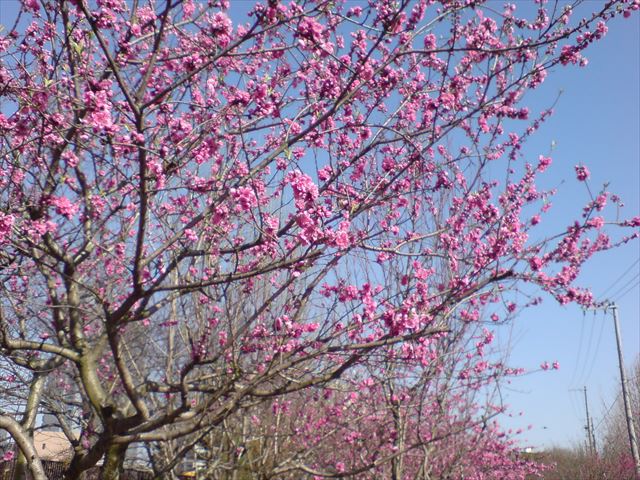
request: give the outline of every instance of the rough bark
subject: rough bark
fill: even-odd
[[[124,463],[127,446],[125,445],[112,445],[107,449],[102,473],[102,480],[119,480],[124,472]]]

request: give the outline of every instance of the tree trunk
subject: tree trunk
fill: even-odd
[[[26,480],[27,470],[26,458],[20,450],[17,456],[15,463],[14,469],[13,480]]]
[[[394,441],[394,445],[396,449],[396,452],[401,452],[404,448],[404,428],[402,416],[399,405],[392,402],[391,408],[394,421],[394,425],[396,433],[396,437]],[[392,468],[391,470],[392,480],[401,480],[403,476],[403,461],[404,453],[400,453],[400,454],[392,458]]]
[[[21,423],[22,426],[29,439],[33,442],[33,435],[36,417],[45,381],[45,376],[34,373],[30,387],[29,395]],[[17,456],[14,473],[14,480],[26,480],[29,467],[29,463],[22,450],[20,450]]]
[[[43,469],[42,464],[33,445],[33,441],[24,430],[20,424],[10,417],[4,415],[0,415],[0,428],[7,430],[18,446],[21,453],[24,453],[24,457],[32,476],[33,480],[48,480]]]
[[[126,445],[112,445],[107,450],[102,471],[101,480],[120,480],[121,477],[124,471],[124,463],[127,447]]]

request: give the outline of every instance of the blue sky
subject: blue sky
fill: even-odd
[[[545,83],[526,103],[535,111],[550,107],[559,92],[563,92],[552,116],[528,142],[523,151],[524,160],[535,161],[540,154],[549,155],[553,141],[553,166],[546,178],[547,187],[556,186],[560,191],[553,201],[554,207],[545,218],[548,230],[542,229],[541,234],[553,233],[570,219],[578,217],[588,195],[583,184],[576,181],[573,166],[579,163],[587,164],[592,174],[590,184],[595,192],[605,182],[609,183],[608,190],[621,196],[626,205],[621,212],[622,217],[640,216],[640,16],[636,15],[629,19],[617,19],[610,24],[608,36],[587,50],[588,66],[558,68],[550,74]],[[603,433],[601,419],[620,391],[614,332],[610,314],[584,312],[573,306],[562,307],[547,298],[541,306],[525,310],[508,333],[502,331],[502,340],[510,343],[512,365],[536,371],[541,362],[558,360],[562,366],[559,371],[530,373],[506,386],[503,393],[514,414],[522,411],[524,415],[500,420],[506,427],[514,429],[532,424],[534,428],[523,433],[522,442],[538,447],[561,446],[584,441],[584,408],[582,392],[571,391],[587,385],[591,412],[599,435]],[[615,300],[619,307],[625,359],[629,367],[637,359],[640,351],[640,288],[638,284],[640,250],[639,241],[596,257],[579,278],[583,285],[591,285],[596,296]],[[16,0],[0,0],[0,20],[4,23],[12,20],[15,13]],[[588,2],[587,8],[596,8],[601,2]],[[529,8],[529,4],[518,2],[519,8]],[[242,8],[252,2],[241,2]]]
[[[627,217],[640,215],[640,18],[636,15],[629,19],[618,19],[610,24],[607,36],[587,50],[588,67],[557,68],[529,102],[536,110],[549,106],[557,94],[562,91],[555,113],[526,145],[524,157],[534,159],[540,154],[548,154],[554,141],[552,174],[548,185],[560,189],[548,218],[551,224],[575,217],[588,195],[584,185],[575,180],[573,166],[581,162],[588,166],[592,174],[590,184],[594,191],[608,181],[608,190],[621,196],[625,204],[620,216]],[[525,310],[517,320],[512,331],[512,364],[535,370],[543,360],[558,360],[562,366],[559,371],[533,373],[513,382],[503,392],[515,413],[524,412],[522,417],[503,420],[503,424],[516,428],[533,424],[534,428],[522,434],[524,442],[538,447],[567,445],[585,440],[585,418],[583,392],[570,390],[587,386],[590,412],[597,426],[620,391],[614,331],[611,314],[584,312],[573,306],[560,307],[548,298],[541,306]],[[618,305],[625,360],[630,367],[640,353],[640,288],[638,284],[640,248],[637,240],[619,249],[605,253],[593,260],[580,277],[581,284],[590,285],[596,297],[614,300]],[[604,433],[602,423],[595,435]],[[589,2],[591,9],[598,2]]]

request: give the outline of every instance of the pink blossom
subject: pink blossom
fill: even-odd
[[[231,34],[232,30],[232,22],[230,18],[224,12],[218,12],[213,15],[210,22],[210,26],[212,33],[216,36],[227,36]]]
[[[436,42],[437,40],[435,35],[431,33],[425,35],[423,42],[423,43],[425,50],[431,50],[435,48],[436,46]]]
[[[566,65],[570,63],[572,64],[576,64],[580,63],[583,59],[578,48],[572,45],[566,45],[562,47],[560,58],[560,62],[562,65]]]
[[[241,187],[236,190],[232,190],[232,194],[237,203],[236,207],[236,211],[243,211],[247,212],[254,208],[258,206],[258,201],[256,196],[252,188],[248,187]]]
[[[192,242],[197,242],[198,240],[198,236],[196,232],[192,229],[185,229],[184,234],[186,238]]]
[[[347,13],[347,17],[353,17],[353,16],[357,17],[361,15],[362,13],[362,7],[358,6],[356,6],[350,8]]]
[[[585,181],[590,177],[590,173],[586,166],[581,165],[577,165],[573,168],[575,168],[576,176],[579,181]]]
[[[298,25],[297,33],[300,37],[309,39],[317,42],[322,39],[323,28],[321,24],[317,22],[314,18],[304,16]]]
[[[537,169],[539,172],[543,172],[551,165],[552,161],[553,160],[549,157],[545,157],[541,155],[540,155],[538,164]]]
[[[56,213],[65,217],[70,220],[79,210],[78,204],[73,202],[66,197],[58,196],[52,196],[49,200],[49,204],[55,207]]]
[[[9,214],[9,215],[0,212],[0,239],[5,238],[10,235],[12,227],[15,219],[13,215]]]
[[[47,233],[55,232],[57,228],[57,224],[50,220],[37,220],[27,224],[26,230],[28,235],[30,239],[37,242]]]
[[[318,176],[319,180],[323,181],[327,181],[330,177],[333,172],[333,170],[331,166],[328,165],[318,170]]]
[[[287,173],[285,181],[289,183],[293,190],[296,207],[300,210],[311,208],[318,195],[318,190],[317,186],[309,176],[298,170]]]
[[[100,90],[101,91],[94,92],[90,91],[85,94],[84,99],[89,111],[88,122],[96,131],[104,131],[112,133],[116,128],[113,122],[111,111],[111,105],[106,91]]]
[[[348,248],[351,244],[349,235],[350,221],[342,221],[339,226],[338,232],[335,232],[334,245],[341,249]]]
[[[26,9],[31,11],[36,12],[40,10],[40,6],[38,0],[22,0],[22,2]]]
[[[593,203],[593,205],[597,211],[601,211],[606,207],[608,194],[606,192],[602,194],[599,194],[596,198]]]
[[[598,217],[594,217],[588,220],[587,225],[593,228],[597,229],[601,229],[604,225],[605,223],[603,218],[599,216]]]
[[[532,270],[537,271],[541,268],[543,264],[542,260],[538,257],[534,257],[529,260],[530,268],[531,266]]]
[[[320,238],[322,234],[317,222],[308,211],[303,211],[296,216],[296,224],[301,228],[302,232],[300,235],[300,239],[302,240],[304,244],[310,244],[314,242]]]

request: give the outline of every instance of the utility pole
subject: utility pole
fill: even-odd
[[[616,339],[622,390],[627,427],[632,456],[635,464],[636,478],[640,480],[640,455],[638,449],[638,444],[634,427],[632,410],[629,397],[628,388],[624,366],[620,332],[617,312],[618,308],[616,304],[610,303],[604,308],[609,308],[613,311],[613,316]]]
[[[591,429],[591,423],[589,414],[587,394],[587,388],[585,385],[583,389],[584,395],[585,406],[586,416],[586,423],[585,427],[587,435],[587,445],[590,453],[592,456],[595,452],[593,437]]]

